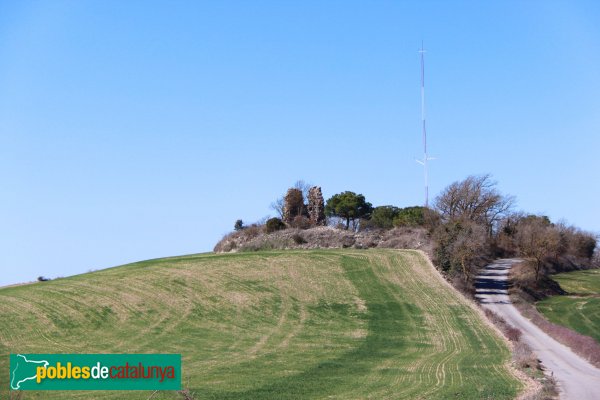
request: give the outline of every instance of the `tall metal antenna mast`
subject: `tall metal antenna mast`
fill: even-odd
[[[421,105],[422,127],[422,136],[424,152],[424,156],[422,160],[417,160],[417,162],[424,166],[425,190],[425,207],[428,208],[429,204],[428,170],[428,161],[433,159],[428,156],[427,145],[426,121],[425,106],[425,78],[424,55],[425,51],[422,43],[421,50],[419,50],[421,61]]]

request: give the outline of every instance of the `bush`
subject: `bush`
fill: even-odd
[[[307,243],[303,236],[298,233],[297,233],[293,235],[292,238],[295,244],[303,244]]]
[[[386,229],[391,229],[394,225],[394,220],[398,215],[400,211],[399,207],[389,206],[378,206],[372,212],[370,220],[363,222],[364,227],[374,227]]]
[[[505,330],[504,333],[508,339],[509,340],[513,342],[517,342],[520,340],[522,333],[519,329],[512,326],[508,325]]]
[[[361,229],[366,230],[373,228],[390,229],[394,227],[419,227],[428,225],[429,220],[433,220],[437,215],[435,211],[429,210],[424,207],[419,206],[415,206],[403,208],[388,205],[375,207],[371,214],[370,219],[366,220],[361,220]]]
[[[290,226],[293,228],[303,229],[307,229],[311,227],[311,223],[309,219],[307,217],[300,215],[298,215],[291,221]]]
[[[513,354],[513,360],[518,367],[523,369],[526,368],[530,368],[534,369],[539,367],[539,363],[536,355],[532,352],[531,348],[524,343],[520,341],[514,343]]]
[[[248,239],[256,237],[262,234],[263,232],[263,228],[261,225],[257,224],[253,224],[251,225],[243,228],[243,235]]]
[[[279,218],[274,217],[276,218],[271,218],[267,220],[265,228],[267,233],[271,233],[285,228],[286,227],[282,220]]]
[[[243,221],[241,219],[237,219],[234,225],[234,229],[235,231],[239,231],[243,229],[244,229]]]
[[[593,258],[597,243],[596,237],[592,234],[584,232],[576,232],[571,235],[569,243],[570,247],[570,253],[578,257],[589,259],[591,260]]]
[[[421,226],[425,225],[425,208],[420,206],[414,206],[412,207],[407,207],[399,210],[399,211],[393,220],[393,226]]]
[[[266,251],[284,248],[278,240],[266,240],[264,241],[247,243],[240,247],[239,251],[243,252]]]
[[[434,258],[435,262],[443,271],[448,273],[452,276],[460,272],[465,280],[470,283],[478,263],[482,257],[486,255],[487,250],[485,241],[486,233],[484,227],[468,220],[452,221],[437,227],[433,233],[433,239],[435,244],[434,253]]]
[[[500,331],[504,334],[507,339],[515,343],[519,342],[521,337],[522,333],[519,329],[514,327],[506,322],[506,320],[494,312],[486,308],[485,307],[484,312],[486,316],[493,324],[497,326]]]
[[[466,282],[462,276],[458,274],[456,274],[449,279],[451,283],[454,288],[468,298],[475,300],[475,295],[476,293],[474,285],[469,282]]]
[[[229,252],[235,250],[237,247],[237,243],[234,241],[227,241],[219,251],[225,252]]]

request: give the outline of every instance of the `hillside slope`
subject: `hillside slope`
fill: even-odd
[[[51,353],[164,352],[181,353],[183,360],[183,384],[201,399],[299,399],[303,398],[374,399],[513,398],[521,386],[506,367],[510,352],[466,301],[441,280],[425,257],[419,251],[373,250],[324,250],[245,253],[220,255],[208,254],[152,260],[54,281],[0,289],[0,348],[0,388],[7,389],[8,352]],[[25,392],[23,398],[64,399],[89,398],[89,392]],[[148,399],[148,392],[96,392],[94,399]],[[152,398],[182,398],[177,393],[160,393]]]
[[[559,296],[552,296],[537,303],[536,306],[551,322],[566,326],[582,334],[592,337],[600,343],[600,269],[593,269],[591,270],[579,271],[563,273],[552,276],[568,294]]]

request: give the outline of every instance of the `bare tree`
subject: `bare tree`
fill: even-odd
[[[548,220],[540,217],[530,216],[519,223],[516,234],[516,241],[520,254],[533,260],[536,283],[539,279],[539,275],[545,259],[556,255],[561,245],[561,236],[558,230],[553,227]]]
[[[474,261],[484,253],[485,245],[485,228],[473,222],[468,222],[463,224],[463,226],[452,245],[452,255],[455,264],[460,266],[465,281],[471,281],[474,267]]]
[[[304,203],[308,203],[308,197],[310,190],[313,185],[304,181],[305,180],[299,180],[294,184],[293,188],[301,191]]]
[[[562,221],[555,225],[561,236],[561,247],[562,253],[567,253],[578,258],[590,260],[592,259],[597,245],[598,237],[596,234],[584,231],[574,226],[568,225],[566,222]]]
[[[278,198],[270,204],[270,208],[276,212],[278,217],[283,220],[284,219],[285,203],[285,199],[286,195],[284,194]],[[311,185],[307,183],[303,180],[297,180],[293,186],[293,189],[298,189],[301,193],[304,204],[308,202],[308,197]]]
[[[274,202],[271,203],[270,208],[274,210],[277,214],[280,219],[283,219],[284,213],[284,196],[277,198]]]
[[[488,174],[480,176],[469,176],[465,180],[453,183],[444,189],[440,195],[436,198],[434,206],[445,222],[462,219],[469,220],[484,225],[487,230],[487,235],[491,237],[497,224],[503,217],[509,213],[515,202],[514,197],[502,195],[496,188],[496,184]]]
[[[437,226],[433,233],[433,238],[435,243],[435,247],[434,251],[436,263],[444,270],[452,274],[457,273],[461,274],[465,282],[471,281],[478,259],[482,257],[485,253],[486,239],[486,227],[471,221],[463,219],[461,220],[453,220],[445,224]]]

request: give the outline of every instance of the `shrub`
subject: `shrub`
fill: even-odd
[[[399,211],[393,220],[393,226],[421,226],[425,225],[425,208],[420,206],[414,206],[412,207],[407,207],[399,210]]]
[[[276,218],[271,218],[267,220],[265,228],[267,233],[271,233],[285,228],[286,227],[282,220],[279,218],[274,217]]]
[[[292,237],[293,240],[295,244],[303,244],[307,243],[303,236],[298,233],[295,233]]]
[[[386,229],[392,228],[394,225],[394,220],[398,215],[401,210],[397,207],[391,206],[379,206],[373,209],[370,220],[368,220],[363,223],[364,227],[374,227]]]
[[[458,274],[454,274],[456,275],[452,276],[450,281],[453,287],[461,293],[466,297],[475,300],[475,289],[474,285],[473,285],[468,282],[466,282],[462,276]]]
[[[589,259],[593,258],[597,243],[596,237],[592,234],[584,232],[576,232],[571,235],[570,242],[570,253],[578,257]]]
[[[529,346],[519,340],[518,342],[515,342],[513,350],[513,359],[517,366],[521,368],[539,368],[539,363],[537,357],[533,352]]]
[[[244,229],[243,221],[241,219],[237,219],[234,225],[234,229],[235,231],[239,231],[243,229]]]
[[[469,220],[463,220],[461,221],[452,221],[438,227],[433,233],[433,239],[435,243],[434,254],[435,263],[444,271],[452,275],[462,273],[464,280],[470,282],[479,260],[487,252],[485,240],[486,235],[484,227]]]
[[[311,223],[309,219],[306,216],[298,215],[291,221],[290,226],[293,228],[303,229],[307,229],[311,227]]]
[[[516,342],[520,340],[522,333],[519,329],[514,327],[508,324],[504,332],[509,341]]]
[[[222,251],[227,252],[234,250],[237,248],[237,243],[234,241],[228,241],[224,246],[222,250]]]
[[[281,248],[276,241],[269,240],[265,240],[257,243],[249,243],[242,246],[239,251],[243,252],[266,251]]]
[[[522,333],[519,329],[514,327],[506,322],[506,320],[499,315],[485,307],[484,312],[487,318],[495,325],[500,329],[507,339],[513,342],[519,342],[521,337]]]

